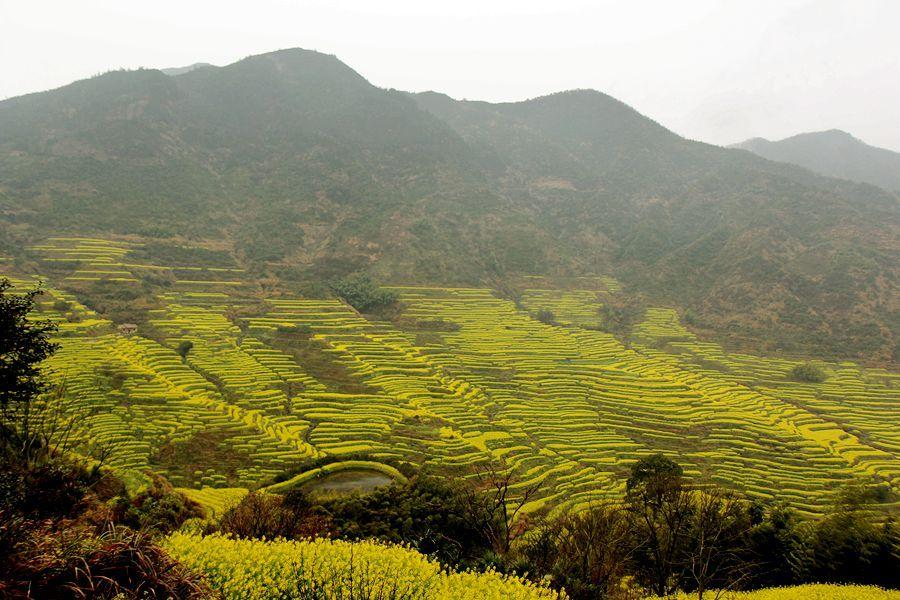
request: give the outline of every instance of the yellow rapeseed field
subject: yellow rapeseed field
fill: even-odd
[[[772,588],[750,592],[720,592],[717,596],[716,592],[707,592],[703,598],[726,600],[896,600],[900,599],[900,591],[886,590],[872,586],[816,584],[777,588]],[[686,594],[682,593],[675,597],[676,600],[687,600],[697,598],[696,594]]]
[[[322,597],[331,599],[350,598],[429,600],[459,599],[464,600],[565,600],[566,596],[543,586],[494,572],[455,572],[444,569],[435,561],[412,549],[370,541],[353,542],[318,539],[306,541],[264,540],[241,540],[218,534],[206,536],[177,532],[168,538],[164,544],[170,554],[190,568],[205,575],[213,587],[227,600]],[[704,598],[726,600],[900,600],[900,592],[868,586],[818,584],[768,589],[749,592],[706,592]],[[697,595],[680,593],[672,600],[692,600]]]
[[[306,598],[314,588],[320,598],[398,598],[422,600],[460,599],[469,600],[565,600],[565,595],[520,579],[491,572],[479,573],[446,571],[436,562],[416,551],[400,546],[386,545],[370,541],[352,542],[318,539],[306,541],[276,541],[239,540],[218,534],[207,536],[175,532],[163,544],[169,553],[188,567],[206,576],[213,587],[229,600],[247,600],[276,598]]]

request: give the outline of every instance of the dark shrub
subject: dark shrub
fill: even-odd
[[[135,530],[167,534],[178,528],[188,519],[203,517],[204,513],[200,506],[183,495],[175,491],[169,483],[160,477],[154,477],[150,487],[130,498],[121,495],[113,502],[113,517],[116,522],[123,524]]]
[[[550,310],[545,308],[541,308],[536,314],[536,319],[541,322],[550,325],[556,325],[556,319],[554,313]]]
[[[30,575],[30,597],[67,599],[84,598],[113,598],[119,595],[129,598],[164,598],[195,599],[213,597],[201,577],[191,572],[170,557],[144,535],[124,530],[110,532],[105,537],[86,540],[86,544],[98,544],[92,549],[81,549],[78,556],[70,556],[55,562],[30,561],[27,566],[39,568]]]
[[[292,491],[286,496],[261,492],[251,493],[244,497],[241,502],[224,513],[218,525],[221,531],[243,538],[263,538],[272,539],[280,537],[291,539],[321,536],[329,534],[329,523],[326,517],[312,510],[310,504],[301,491]]]
[[[891,519],[879,524],[873,516],[873,503],[877,500],[878,490],[862,487],[851,487],[844,490],[833,510],[823,519],[818,521],[808,541],[810,552],[807,575],[810,580],[841,583],[873,584],[890,588],[900,588],[900,533]]]
[[[382,310],[390,307],[396,304],[398,296],[395,292],[381,289],[368,276],[357,276],[335,282],[331,286],[333,292],[357,310],[364,313]]]
[[[790,372],[791,378],[797,381],[811,383],[820,383],[826,380],[826,374],[821,368],[809,363],[806,363],[795,366]]]
[[[750,587],[777,587],[791,585],[800,581],[800,572],[803,568],[804,543],[798,529],[798,520],[795,511],[781,505],[765,508],[755,505],[753,509],[760,510],[760,515],[747,537],[747,547],[745,561],[747,565],[752,565],[752,571],[746,583]]]
[[[304,323],[305,324],[281,324],[276,327],[276,331],[280,334],[309,334],[313,331],[309,325]]]
[[[194,345],[192,341],[188,340],[183,340],[185,341],[180,342],[176,350],[176,351],[182,359],[182,361],[186,361],[187,356],[193,348]]]
[[[546,523],[526,539],[520,551],[528,564],[538,576],[550,576],[555,586],[564,588],[572,600],[589,600],[614,596],[629,566],[629,523],[624,511],[614,506],[599,506],[593,508],[565,515]]]
[[[36,465],[23,465],[0,460],[0,467],[6,471],[0,475],[0,509],[6,508],[34,518],[64,518],[76,513],[83,508],[81,504],[91,486],[100,479],[101,473],[86,469],[78,465],[59,460]]]
[[[481,563],[484,556],[491,548],[491,542],[470,518],[469,498],[463,490],[447,481],[425,476],[414,477],[409,483],[379,488],[366,495],[351,495],[323,501],[323,507],[331,517],[335,535],[346,539],[373,538],[391,542],[410,544],[421,552],[431,555],[447,565],[466,567]]]

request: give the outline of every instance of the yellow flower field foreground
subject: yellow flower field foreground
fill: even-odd
[[[564,595],[519,579],[494,573],[447,572],[436,562],[414,550],[367,541],[350,542],[321,539],[306,541],[274,541],[238,540],[218,534],[206,536],[175,532],[163,545],[172,556],[190,568],[205,575],[213,587],[229,600],[246,600],[276,598],[399,598],[421,600],[443,599],[564,600]]]
[[[219,534],[204,536],[179,532],[171,535],[163,544],[169,553],[188,567],[206,576],[213,587],[227,600],[247,599],[364,598],[424,600],[458,599],[463,600],[565,600],[565,595],[520,579],[491,572],[480,573],[447,571],[423,554],[408,548],[369,541],[353,542],[319,539],[308,541],[283,541],[238,540]],[[900,600],[900,591],[891,591],[872,586],[818,584],[760,590],[751,592],[707,592],[704,597],[732,600]],[[691,600],[697,595],[681,593],[674,600]]]
[[[710,599],[719,598],[723,600],[900,600],[900,591],[886,590],[873,586],[814,584],[779,588],[772,588],[750,592],[720,592],[717,597],[716,592],[708,592],[703,596]],[[678,600],[688,600],[697,598],[696,594],[683,594],[673,597]]]

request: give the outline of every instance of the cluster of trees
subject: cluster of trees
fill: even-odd
[[[810,363],[803,363],[794,367],[790,372],[790,376],[795,380],[808,383],[819,383],[824,382],[827,376],[823,369]]]
[[[124,286],[117,282],[106,279],[90,282],[85,282],[77,291],[78,298],[86,307],[103,315],[114,322],[139,324],[145,333],[153,331],[148,322],[150,317],[149,311],[159,307],[154,290],[158,291],[161,283],[155,274],[142,279],[141,287],[129,286]]]
[[[631,342],[631,333],[635,325],[642,320],[646,310],[647,302],[645,298],[639,294],[626,297],[620,294],[607,294],[598,312],[600,322],[599,329],[612,334],[621,339],[627,347]]]
[[[382,289],[367,276],[360,275],[339,280],[332,283],[331,288],[334,293],[361,313],[369,313],[378,312],[393,307],[398,299],[398,295],[393,291]]]
[[[680,466],[660,454],[641,460],[633,467],[622,502],[597,506],[542,523],[525,539],[520,551],[533,573],[549,576],[573,598],[615,597],[622,592],[622,581],[630,581],[655,595],[666,596],[678,590],[696,593],[699,599],[712,590],[751,589],[816,582],[873,584],[893,588],[900,586],[900,534],[890,519],[881,522],[871,507],[888,488],[847,488],[830,513],[820,520],[802,520],[793,510],[781,505],[746,501],[734,493],[715,487],[694,488],[684,480]]]

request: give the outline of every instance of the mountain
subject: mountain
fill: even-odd
[[[528,200],[561,232],[560,239],[580,245],[579,257],[592,250],[598,264],[606,259],[621,280],[659,300],[684,307],[700,317],[698,327],[735,342],[748,336],[769,344],[768,350],[801,346],[827,352],[854,347],[873,353],[878,346],[896,357],[897,322],[898,199],[874,188],[816,176],[795,167],[760,160],[749,154],[685,140],[607,95],[592,91],[573,91],[516,103],[457,102],[435,93],[419,94],[419,104],[452,126],[505,183],[506,193]]]
[[[131,235],[149,239],[190,240],[228,250],[261,280],[310,286],[354,271],[368,271],[385,281],[491,285],[510,291],[525,274],[559,277],[612,274],[621,280],[634,300],[680,306],[698,330],[739,347],[859,357],[879,364],[897,361],[900,324],[897,288],[900,215],[897,196],[870,186],[818,176],[802,168],[764,160],[749,153],[685,140],[606,94],[580,89],[515,103],[460,102],[436,93],[413,94],[377,88],[335,57],[304,50],[285,50],[251,57],[224,67],[207,66],[170,77],[157,70],[117,71],[51,91],[0,101],[0,225],[8,240],[0,252],[12,253],[47,234]]]
[[[869,145],[843,131],[834,129],[826,131],[801,134],[778,141],[756,138],[747,140],[732,147],[748,150],[767,159],[799,165],[822,175],[872,184],[888,190],[900,191],[900,153]]]

